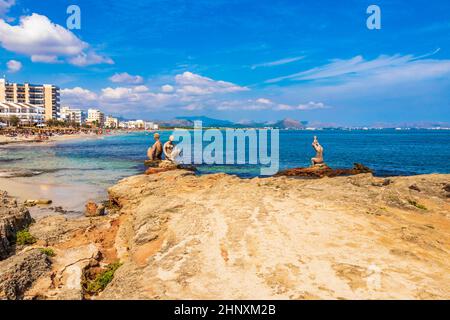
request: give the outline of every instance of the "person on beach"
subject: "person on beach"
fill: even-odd
[[[154,161],[158,160],[162,160],[163,147],[161,142],[159,133],[155,133],[154,136],[155,143],[154,143],[152,147],[148,149],[147,154],[147,155],[149,159]]]
[[[313,147],[316,152],[316,156],[312,158],[311,157],[311,162],[312,166],[313,166],[324,163],[323,152],[323,148],[319,143],[317,137],[318,136],[314,136],[314,140],[312,144]]]

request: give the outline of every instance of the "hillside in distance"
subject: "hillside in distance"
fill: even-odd
[[[172,120],[162,121],[158,122],[160,126],[165,127],[194,127],[194,121],[201,121],[203,127],[228,128],[263,128],[268,127],[280,129],[304,129],[305,127],[304,123],[294,119],[288,118],[281,120],[273,122],[256,122],[252,121],[234,122],[227,120],[216,119],[204,116],[188,116],[184,117],[180,116]]]

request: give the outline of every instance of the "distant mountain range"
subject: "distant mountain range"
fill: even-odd
[[[190,128],[194,127],[194,121],[202,121],[202,126],[206,128],[268,128],[288,129],[299,130],[304,129],[307,127],[333,129],[344,129],[349,128],[356,129],[360,128],[377,129],[388,129],[401,128],[422,129],[445,128],[450,128],[450,123],[442,122],[432,122],[390,123],[374,123],[373,125],[365,126],[344,127],[333,123],[324,123],[314,122],[309,124],[308,121],[300,121],[289,118],[277,121],[268,121],[264,122],[248,121],[233,122],[233,121],[217,119],[204,116],[180,116],[171,120],[155,121],[160,127],[177,128]],[[125,121],[129,120],[119,116],[119,121]]]
[[[304,129],[305,127],[306,126],[299,121],[293,119],[287,118],[284,119],[273,124],[273,127],[281,129]]]
[[[420,122],[412,122],[390,123],[376,123],[371,126],[373,128],[409,128],[420,129],[441,128],[450,128],[450,123],[446,122],[438,122],[422,121]]]
[[[287,118],[279,121],[273,122],[241,122],[237,123],[230,121],[211,118],[204,116],[190,116],[186,117],[176,117],[175,119],[167,121],[161,121],[157,123],[163,127],[193,127],[195,121],[202,121],[202,126],[205,127],[230,128],[257,128],[270,127],[282,129],[304,129],[307,122],[301,122],[293,119]]]
[[[190,121],[193,125],[195,120],[196,121],[202,121],[202,125],[205,127],[232,127],[236,125],[234,122],[226,120],[222,120],[211,118],[204,116],[190,116],[188,117],[176,117],[175,120],[183,120]]]

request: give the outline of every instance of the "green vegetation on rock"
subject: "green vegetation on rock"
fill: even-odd
[[[36,242],[36,238],[32,236],[28,229],[23,229],[25,230],[18,231],[16,234],[16,244],[21,245],[30,245],[35,243]]]
[[[108,265],[104,271],[98,274],[94,280],[88,280],[86,288],[86,291],[90,293],[95,294],[100,292],[104,290],[109,283],[113,280],[114,276],[114,275],[117,270],[117,269],[123,264],[119,262],[115,262],[113,263]]]
[[[408,202],[411,206],[412,205],[417,208],[423,210],[428,210],[427,207],[426,207],[423,205],[414,200],[409,199]]]
[[[40,251],[45,254],[49,257],[54,257],[56,255],[53,249],[49,248],[40,248]]]

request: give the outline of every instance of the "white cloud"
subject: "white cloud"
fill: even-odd
[[[265,104],[271,104],[272,102],[271,100],[264,98],[260,98],[256,100],[258,103]]]
[[[172,93],[174,91],[174,87],[170,85],[166,85],[168,84],[161,86],[161,91],[165,93]]]
[[[255,69],[261,67],[271,67],[276,66],[283,65],[301,60],[305,58],[305,56],[296,56],[298,57],[287,58],[274,61],[270,62],[263,63],[259,64],[255,64],[251,66],[251,69]]]
[[[203,110],[205,107],[205,105],[200,103],[192,103],[181,107],[182,110],[192,111]]]
[[[71,101],[79,105],[90,106],[94,102],[98,103],[105,111],[122,113],[127,112],[139,112],[169,110],[184,110],[188,111],[207,110],[248,110],[252,111],[267,110],[279,111],[284,110],[301,110],[322,108],[325,104],[310,102],[309,104],[292,106],[278,103],[270,99],[263,97],[255,99],[241,98],[235,95],[229,96],[228,94],[245,92],[249,89],[232,83],[223,81],[218,81],[188,72],[177,75],[173,78],[173,84],[166,84],[154,91],[144,85],[110,87],[102,88],[98,94],[82,88],[62,89],[62,99],[64,104]],[[223,93],[228,93],[224,97]]]
[[[229,110],[251,110],[255,111],[262,110],[287,111],[300,111],[309,110],[324,109],[331,108],[323,103],[310,102],[305,104],[293,105],[286,104],[282,103],[278,103],[266,98],[259,98],[255,100],[251,99],[247,99],[227,101],[223,101],[218,104],[217,109],[222,111]]]
[[[99,64],[114,64],[113,60],[107,57],[98,54],[93,51],[88,51],[87,53],[83,52],[82,52],[78,55],[69,59],[69,62],[74,65],[83,67],[84,66],[94,65]]]
[[[127,112],[149,111],[169,109],[176,107],[177,108],[182,108],[179,99],[174,95],[170,95],[162,93],[155,93],[150,91],[148,87],[141,85],[142,86],[128,87],[120,87],[114,88],[110,87],[102,89],[99,98],[102,107],[109,111],[122,113]]]
[[[416,57],[412,55],[396,55],[392,56],[382,55],[375,59],[371,60],[366,60],[361,56],[356,56],[347,60],[343,60],[337,59],[328,64],[286,76],[270,79],[265,82],[272,83],[288,80],[305,81],[354,79],[358,77],[379,76],[383,76],[388,77],[392,80],[404,80],[411,81],[410,76],[414,75],[414,78],[420,77],[421,79],[431,77],[439,76],[449,72],[449,66],[450,60],[443,60],[423,59],[438,53],[439,49],[432,53]]]
[[[10,60],[9,62],[8,60],[7,64],[8,72],[13,73],[15,73],[21,70],[22,68],[22,63],[18,61],[14,60]]]
[[[132,101],[137,101],[141,100],[143,94],[148,93],[149,91],[148,87],[144,86],[137,86],[135,87],[122,87],[112,88],[110,87],[102,89],[101,98],[105,100],[124,100],[129,102]]]
[[[287,104],[278,104],[280,105],[276,105],[278,106],[276,107],[278,111],[290,111],[295,110],[295,107],[292,106]]]
[[[249,89],[245,87],[242,87],[232,83],[223,81],[217,81],[207,77],[202,76],[189,72],[184,72],[183,74],[179,74],[175,76],[175,81],[179,88],[177,90],[178,93],[188,95],[207,95],[219,93],[232,93],[244,91],[248,91]]]
[[[110,58],[104,57],[94,52],[90,47],[88,43],[84,42],[77,37],[70,31],[59,25],[53,23],[45,16],[34,13],[30,16],[21,17],[19,25],[10,25],[4,20],[0,18],[0,43],[6,50],[25,55],[30,56],[33,62],[40,62],[53,63],[58,62],[58,58],[64,58],[70,63],[78,66],[82,66],[105,63],[112,64],[113,62]]]
[[[131,75],[126,72],[122,72],[124,73],[117,73],[110,77],[109,80],[114,83],[119,83],[136,84],[140,84],[144,82],[144,80],[142,76],[136,75]]]
[[[450,60],[429,58],[440,50],[438,49],[432,53],[421,56],[408,55],[404,56],[397,55],[390,57],[383,55],[373,60],[367,61],[361,57],[348,60],[336,60],[329,64],[310,69],[297,76],[303,80],[299,82],[294,82],[289,86],[277,87],[279,97],[284,100],[293,101],[300,96],[308,101],[326,101],[338,109],[343,107],[350,108],[378,108],[405,105],[431,104],[442,105],[445,98],[450,77]]]
[[[329,107],[324,104],[325,103],[319,102],[310,102],[306,104],[301,104],[297,106],[297,109],[300,110],[310,110],[321,109],[325,109]]]
[[[59,61],[57,56],[53,55],[32,55],[31,58],[32,62],[52,63],[58,63]]]
[[[68,96],[78,97],[82,96],[87,100],[93,100],[97,99],[97,95],[93,92],[89,90],[81,88],[82,87],[75,87],[71,89],[62,89],[61,92],[63,95]]]
[[[314,102],[310,102],[305,104],[301,104],[294,106],[289,105],[285,104],[281,104],[277,105],[276,110],[284,111],[301,110],[301,111],[310,110],[325,109],[330,108],[330,107],[321,102]]]
[[[0,16],[4,16],[8,12],[11,7],[15,5],[15,0],[0,0]]]
[[[259,102],[251,99],[243,99],[241,100],[234,100],[228,101],[228,100],[218,103],[216,108],[220,111],[239,110],[248,110],[255,111],[271,109],[272,106],[268,104]]]
[[[90,107],[98,101],[98,95],[90,90],[79,87],[72,88],[61,89],[61,99],[64,105],[70,105],[74,107]]]

